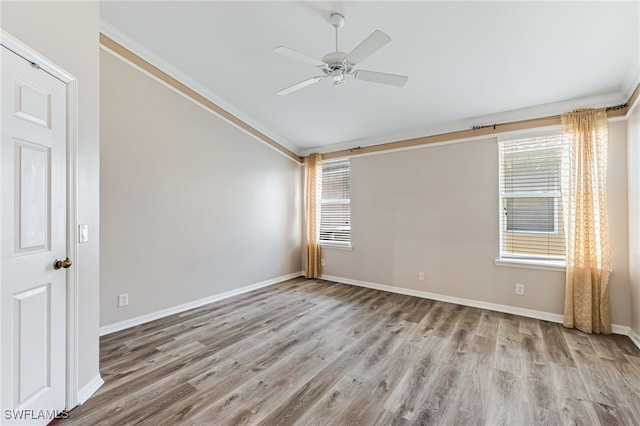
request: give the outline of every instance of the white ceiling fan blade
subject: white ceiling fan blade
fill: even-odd
[[[294,85],[281,90],[276,93],[279,95],[286,95],[293,92],[313,84],[325,78],[325,76],[318,76],[311,78],[301,82]]]
[[[345,58],[345,61],[353,65],[357,64],[372,54],[391,41],[391,37],[379,30],[376,30],[368,37],[351,51]]]
[[[361,70],[357,70],[354,75],[356,79],[400,87],[404,86],[408,80],[407,76],[392,74],[371,71]]]
[[[314,58],[305,54],[301,53],[297,51],[283,46],[278,47],[274,48],[274,52],[282,55],[314,66],[321,67],[325,66],[326,64],[320,60]]]

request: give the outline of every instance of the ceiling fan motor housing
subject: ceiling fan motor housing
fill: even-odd
[[[337,51],[338,52],[332,52],[325,55],[321,60],[326,63],[331,70],[341,69],[346,67],[346,64],[344,60],[347,54],[345,52],[341,52]]]

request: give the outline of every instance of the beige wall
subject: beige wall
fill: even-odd
[[[99,11],[98,2],[58,2],[54,1],[36,2],[13,2],[4,0],[0,3],[1,27],[7,32],[78,78],[79,111],[78,142],[78,222],[89,225],[90,241],[78,246],[78,255],[76,260],[78,267],[79,306],[78,355],[79,370],[78,382],[80,390],[98,375],[99,250],[99,55]]]
[[[628,150],[628,183],[629,241],[629,260],[631,300],[631,327],[637,335],[640,335],[640,102],[636,101],[627,122]]]
[[[411,150],[356,157],[352,158],[352,251],[322,248],[326,263],[323,274],[455,297],[561,314],[564,300],[564,272],[497,266],[493,263],[499,253],[498,178],[498,146],[494,137],[484,140],[428,147]],[[626,128],[624,122],[610,123],[609,185],[613,275],[611,281],[611,303],[613,323],[628,326],[630,320],[627,233]],[[514,292],[514,283],[525,283],[526,296],[517,296]],[[419,271],[425,272],[425,281],[418,281]]]
[[[300,271],[300,177],[302,170],[300,165],[166,87],[109,52],[101,52],[101,327],[242,287]],[[117,308],[117,295],[129,293],[129,307]]]
[[[610,284],[610,293],[612,323],[624,326],[630,326],[631,312],[629,280],[629,255],[627,185],[627,154],[626,143],[627,139],[626,124],[623,120],[609,124],[609,159],[607,181],[611,247],[611,262],[612,272]]]

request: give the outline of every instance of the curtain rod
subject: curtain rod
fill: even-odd
[[[613,106],[606,107],[603,109],[607,112],[612,111],[618,111],[623,110],[629,106],[629,102],[625,102],[625,103]],[[489,127],[492,127],[495,131],[497,126],[503,125],[508,123],[493,123],[495,124],[483,125],[474,125],[470,128],[473,130],[477,130]],[[559,115],[555,117],[560,117]]]

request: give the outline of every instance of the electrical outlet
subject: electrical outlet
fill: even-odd
[[[325,260],[323,257],[321,260],[321,266],[325,266],[326,265]]]
[[[515,292],[517,295],[521,295],[521,296],[525,294],[525,285],[520,283],[516,283],[515,286]]]
[[[419,272],[418,274],[418,278],[420,281],[424,281],[424,272]]]
[[[125,294],[120,294],[118,298],[118,307],[123,307],[128,305],[129,301],[129,296],[126,292]]]

